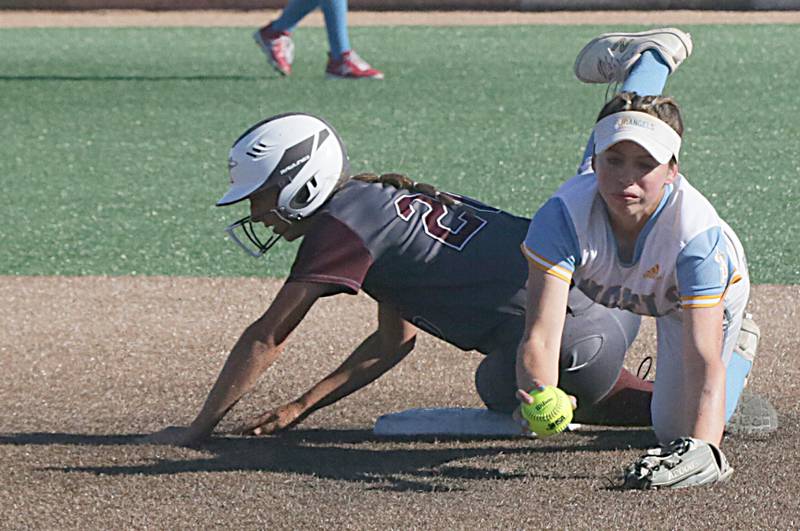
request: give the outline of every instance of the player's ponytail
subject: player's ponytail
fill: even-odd
[[[641,96],[634,92],[621,92],[607,102],[601,110],[597,119],[599,121],[612,114],[624,111],[636,111],[643,112],[655,117],[669,125],[682,137],[684,131],[684,127],[679,107],[676,101],[672,97],[658,96]]]
[[[379,176],[373,173],[363,173],[353,177],[353,179],[369,183],[379,183],[385,186],[387,185],[402,189],[420,193],[436,199],[446,205],[456,204],[454,200],[446,194],[442,193],[433,186],[429,184],[416,182],[404,175],[396,173],[387,173]]]

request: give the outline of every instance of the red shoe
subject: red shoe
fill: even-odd
[[[340,60],[334,60],[330,55],[326,69],[326,77],[329,79],[374,79],[381,80],[385,78],[383,72],[373,68],[365,61],[353,50],[345,51]]]
[[[269,25],[256,31],[253,35],[254,39],[266,56],[269,63],[281,74],[285,76],[291,74],[291,68],[294,58],[294,45],[289,32],[283,31],[277,31],[270,29]]]

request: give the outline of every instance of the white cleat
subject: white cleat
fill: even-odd
[[[577,78],[586,83],[602,83],[623,82],[629,70],[646,50],[653,49],[657,50],[669,66],[671,72],[675,71],[684,60],[691,55],[693,46],[691,35],[676,28],[662,28],[636,33],[608,33],[591,40],[579,53],[575,62],[574,71]]]

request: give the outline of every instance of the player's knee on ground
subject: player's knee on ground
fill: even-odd
[[[579,406],[596,404],[611,390],[620,374],[626,352],[638,333],[640,317],[632,313],[604,307],[595,303],[576,289],[571,289],[569,300],[569,312],[566,318],[561,347],[559,386],[567,392],[577,397]],[[491,351],[480,363],[475,376],[476,386],[479,396],[488,408],[497,411],[510,413],[519,405],[516,396],[516,352],[523,325],[519,323],[505,326],[498,335],[511,339]]]

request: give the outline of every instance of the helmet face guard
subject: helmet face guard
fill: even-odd
[[[255,227],[249,215],[233,223],[224,229],[231,239],[252,257],[257,258],[263,255],[283,237],[279,234],[269,235],[264,242],[259,236]],[[240,238],[240,234],[244,236]]]
[[[335,130],[325,121],[312,115],[301,113],[289,113],[271,117],[250,128],[234,142],[229,158],[230,187],[224,197],[217,202],[217,206],[231,205],[245,199],[269,186],[277,186],[279,190],[276,208],[272,211],[288,224],[312,216],[329,198],[335,191],[341,179],[349,174],[349,163],[344,145]],[[263,255],[280,237],[259,238],[250,218],[246,217],[232,224],[225,229],[231,238],[251,255],[257,257]]]

